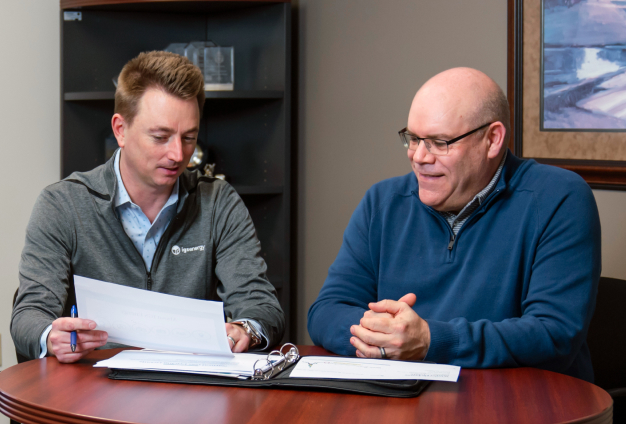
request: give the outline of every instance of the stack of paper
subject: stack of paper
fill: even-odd
[[[302,358],[291,373],[290,378],[313,378],[373,380],[433,380],[457,382],[461,368],[457,366],[430,363],[357,358],[309,356]]]
[[[239,378],[248,378],[252,376],[255,362],[259,359],[259,366],[264,366],[268,354],[237,353],[230,357],[210,355],[182,353],[176,352],[164,352],[149,350],[126,350],[109,359],[96,363],[94,367],[105,367],[118,369],[160,371],[197,374],[205,374]]]

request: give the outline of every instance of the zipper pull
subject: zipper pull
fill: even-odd
[[[453,248],[455,240],[455,235],[453,234],[452,233],[450,241],[448,245],[448,249],[450,252]]]

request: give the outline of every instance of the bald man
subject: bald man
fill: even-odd
[[[517,158],[506,148],[510,132],[508,102],[496,82],[475,69],[457,68],[438,74],[423,85],[412,102],[407,127],[399,132],[413,172],[375,184],[366,194],[353,215],[344,234],[343,244],[316,301],[309,310],[308,327],[313,342],[339,354],[363,357],[430,361],[476,368],[531,366],[556,371],[590,381],[594,378],[585,338],[594,307],[601,266],[599,216],[590,187],[573,172]]]

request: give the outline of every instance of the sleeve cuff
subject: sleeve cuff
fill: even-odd
[[[48,335],[51,331],[52,325],[49,325],[43,332],[40,339],[40,348],[41,352],[39,358],[44,358],[47,354],[47,339]]]
[[[424,359],[426,361],[445,364],[449,363],[456,358],[459,341],[459,336],[456,330],[452,324],[446,322],[426,320],[429,326],[431,339],[427,355]]]

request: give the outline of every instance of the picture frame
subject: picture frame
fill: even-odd
[[[509,100],[511,116],[512,136],[508,146],[519,158],[532,158],[542,163],[556,166],[573,171],[583,177],[592,188],[618,190],[626,190],[626,129],[598,129],[590,128],[578,129],[574,128],[546,129],[543,122],[544,78],[543,68],[544,60],[544,4],[545,0],[508,0],[507,16],[508,22],[507,51],[507,96]],[[552,3],[563,2],[565,7],[582,7],[580,3],[588,0],[551,0],[549,7]],[[576,9],[562,9],[566,12],[572,13]]]

